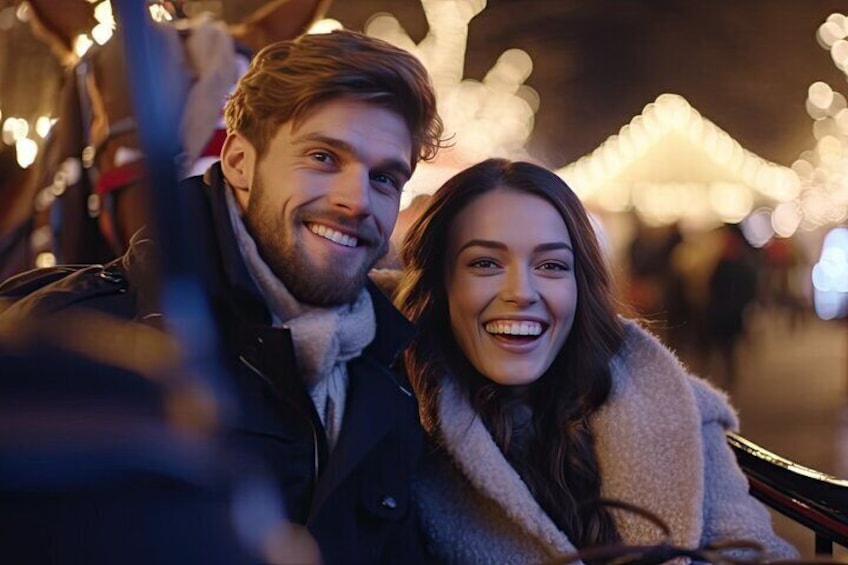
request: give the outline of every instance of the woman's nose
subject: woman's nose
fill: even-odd
[[[522,268],[509,269],[505,280],[505,284],[502,293],[503,299],[508,302],[514,303],[520,305],[525,305],[534,303],[539,299],[539,295],[534,283],[532,276],[528,269]]]

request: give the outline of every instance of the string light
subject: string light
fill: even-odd
[[[464,66],[469,24],[486,6],[486,0],[421,0],[429,28],[427,35],[418,44],[412,39],[394,15],[387,13],[375,14],[366,23],[365,32],[409,51],[418,57],[429,71],[437,92],[439,108],[448,135],[452,135],[452,147],[441,151],[434,163],[421,163],[406,186],[401,204],[404,208],[416,195],[433,193],[453,172],[487,157],[527,158],[526,144],[533,129],[535,113],[539,106],[539,94],[524,83],[532,72],[533,64],[529,54],[519,49],[505,50],[480,81],[464,77]]]
[[[794,170],[766,161],[744,149],[735,139],[704,117],[680,95],[665,93],[648,105],[616,134],[611,136],[590,154],[557,171],[588,205],[609,212],[619,212],[632,209],[649,225],[663,225],[683,220],[695,226],[705,226],[715,222],[737,223],[746,217],[758,203],[785,202],[796,198],[801,190],[798,175]]]
[[[795,203],[801,214],[801,227],[809,230],[846,221],[848,206],[848,104],[844,95],[820,80],[810,85],[805,105],[808,113],[813,120],[812,131],[816,141],[815,147],[803,153],[792,167],[800,177],[801,187]],[[833,13],[817,30],[816,37],[821,47],[829,51],[835,66],[848,76],[848,18],[841,14]]]

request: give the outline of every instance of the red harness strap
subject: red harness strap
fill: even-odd
[[[102,196],[113,192],[127,185],[140,181],[145,178],[147,174],[145,162],[143,159],[121,165],[110,170],[100,176],[95,187],[95,193]]]
[[[227,136],[227,133],[225,129],[216,129],[200,156],[201,157],[219,157],[222,148]]]

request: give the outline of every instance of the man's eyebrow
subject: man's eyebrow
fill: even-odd
[[[297,138],[292,142],[296,145],[318,142],[334,148],[341,152],[351,155],[360,160],[363,159],[355,147],[349,143],[343,140],[318,133],[313,133]],[[403,160],[399,159],[389,158],[382,162],[378,168],[402,174],[407,181],[412,175],[412,171],[409,164]]]
[[[492,240],[476,239],[472,239],[461,246],[457,252],[457,255],[467,248],[474,246],[500,250],[507,250],[507,246],[501,242]],[[574,254],[572,246],[568,243],[564,241],[558,241],[540,244],[534,247],[533,252],[540,252],[564,249]]]

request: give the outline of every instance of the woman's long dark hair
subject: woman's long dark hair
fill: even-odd
[[[495,440],[548,515],[579,549],[621,540],[610,513],[598,503],[600,492],[600,475],[589,418],[608,398],[611,388],[610,361],[621,346],[624,332],[614,309],[609,272],[588,215],[578,197],[557,175],[539,165],[491,158],[460,172],[441,187],[405,238],[402,255],[406,270],[397,292],[397,302],[402,311],[420,326],[419,336],[405,355],[406,367],[418,397],[425,429],[438,434],[437,402],[439,382],[447,370],[455,376]],[[447,240],[454,218],[474,199],[501,186],[545,198],[565,220],[574,250],[578,297],[573,325],[565,344],[546,373],[534,383],[522,388],[501,386],[481,376],[461,354],[451,332],[445,278]],[[533,411],[527,438],[511,443],[516,404],[527,404]]]

